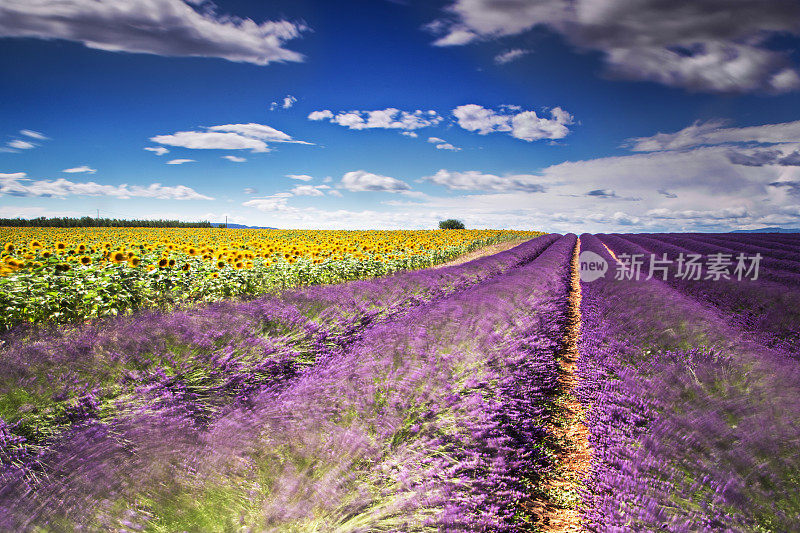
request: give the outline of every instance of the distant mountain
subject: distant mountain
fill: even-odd
[[[771,227],[762,228],[751,230],[736,230],[728,233],[800,233],[800,228],[789,228]]]
[[[278,229],[273,227],[249,226],[245,225],[232,223],[228,223],[227,226],[230,229]],[[225,226],[225,223],[211,223],[212,226],[215,227]]]

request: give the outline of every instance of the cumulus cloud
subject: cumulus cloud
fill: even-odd
[[[84,164],[83,166],[65,169],[61,172],[70,173],[96,173],[96,169],[94,169]]]
[[[417,138],[418,136],[419,135],[415,132],[411,131],[401,131],[400,133],[401,135],[413,138]]]
[[[304,141],[295,140],[287,134],[269,126],[253,123],[245,124],[230,124],[208,127],[203,131],[180,131],[173,134],[155,136],[149,139],[155,143],[194,149],[249,150],[254,153],[262,153],[271,151],[267,143],[287,143],[310,144]]]
[[[459,126],[466,130],[476,132],[483,135],[493,132],[505,132],[516,138],[528,141],[544,139],[561,139],[569,133],[568,125],[572,124],[574,120],[571,114],[557,106],[549,111],[550,118],[539,117],[535,111],[516,111],[507,107],[497,111],[485,108],[476,104],[467,104],[454,108],[453,113]]]
[[[170,152],[167,148],[159,146],[160,147],[145,147],[144,150],[150,151],[154,153],[159,156],[160,156]]]
[[[195,160],[191,159],[174,159],[169,161],[168,160],[167,164],[172,165],[179,165],[190,162],[195,162]]]
[[[273,62],[299,62],[303,60],[302,54],[284,48],[285,43],[300,36],[308,28],[303,24],[286,21],[265,21],[259,24],[250,19],[218,14],[213,3],[190,0],[128,0],[121,2],[106,0],[5,0],[0,6],[0,36],[67,40],[79,42],[90,48],[114,52],[144,53],[165,56],[200,57],[212,57],[258,65],[266,65]]]
[[[62,198],[73,195],[94,196],[108,196],[120,199],[127,199],[137,197],[142,198],[184,200],[213,200],[213,198],[200,194],[191,188],[183,185],[171,186],[162,186],[159,182],[144,186],[123,184],[118,186],[98,184],[94,182],[78,183],[61,178],[54,180],[33,180],[28,178],[25,172],[16,173],[0,173],[0,195],[5,195],[21,197],[51,197]]]
[[[791,59],[791,45],[778,43],[769,38],[787,35],[800,36],[800,4],[788,1],[739,0],[733,3],[726,0],[672,0],[640,0],[633,2],[626,0],[541,0],[534,2],[527,0],[454,0],[445,10],[442,17],[425,27],[438,36],[433,44],[437,46],[455,46],[524,33],[536,27],[544,28],[561,34],[578,49],[600,51],[609,74],[630,79],[652,81],[666,85],[711,92],[786,92],[800,89],[800,76]]]
[[[290,174],[285,176],[295,180],[304,181],[310,181],[314,179],[312,176],[303,174]]]
[[[497,175],[473,171],[459,172],[440,169],[436,174],[423,177],[422,180],[444,186],[451,190],[496,191],[512,191],[541,192],[545,190],[541,177],[533,175],[511,175],[502,177]]]
[[[298,196],[324,196],[326,190],[331,188],[326,185],[320,185],[316,186],[312,185],[298,185],[291,189],[290,191],[293,195]]]
[[[238,162],[236,163],[246,162],[247,160],[246,158],[237,156],[230,155],[226,155],[221,157],[232,162]]]
[[[367,172],[362,170],[348,172],[342,177],[341,184],[342,188],[355,192],[362,191],[367,191],[398,192],[409,191],[411,188],[408,184],[395,178]]]
[[[497,55],[494,59],[495,63],[499,65],[506,64],[514,61],[532,52],[524,49],[515,48],[517,49],[512,49]]]
[[[436,149],[454,151],[459,151],[462,149],[449,143],[443,139],[436,137],[429,137],[427,141],[428,143],[435,144]]]
[[[325,120],[354,130],[373,129],[396,129],[408,131],[438,125],[443,119],[434,110],[427,110],[404,111],[394,108],[387,108],[382,110],[364,111],[355,110],[339,112],[335,114],[329,110],[314,111],[308,115],[308,119],[316,121]]]

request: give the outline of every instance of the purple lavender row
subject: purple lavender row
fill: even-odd
[[[800,466],[800,369],[786,355],[749,341],[746,333],[729,325],[728,317],[655,280],[641,281],[602,279],[582,284],[582,327],[578,365],[578,394],[584,404],[591,407],[587,421],[594,458],[592,474],[583,493],[585,527],[593,531],[794,531],[800,528],[800,500],[795,489]],[[583,234],[582,247],[613,261],[597,238]]]
[[[795,285],[800,285],[800,271],[796,262],[779,258],[768,256],[763,256],[760,261],[760,269],[763,273],[763,277],[768,278],[780,283]],[[745,253],[746,255],[755,255],[755,253],[750,254],[744,249],[735,250],[727,247],[708,243],[697,239],[682,237],[678,237],[671,235],[660,235],[657,240],[674,245],[688,247],[689,245],[694,252],[709,256],[713,254],[731,254],[735,257],[738,253]]]
[[[556,356],[565,319],[570,258],[577,239],[572,235],[558,239],[532,262],[369,329],[356,343],[305,372],[283,389],[265,388],[260,397],[198,428],[181,398],[163,396],[158,408],[146,407],[103,424],[91,423],[78,427],[39,458],[46,476],[38,484],[17,476],[0,489],[0,527],[23,530],[38,527],[176,530],[310,530],[383,531],[438,529],[444,531],[516,531],[516,502],[530,495],[528,480],[549,463],[540,446],[549,414],[546,403],[558,383]]]
[[[746,253],[751,256],[757,253],[761,254],[763,258],[775,261],[774,267],[780,264],[782,269],[800,273],[800,247],[793,250],[766,248],[759,243],[747,242],[738,242],[728,239],[704,235],[692,235],[688,240],[691,242],[699,242],[720,247],[735,255],[739,253]],[[665,236],[665,238],[675,238],[675,236]]]
[[[404,273],[388,278],[303,289],[286,293],[283,298],[268,297],[242,302],[229,301],[169,314],[152,312],[102,321],[75,330],[63,329],[43,330],[18,340],[0,354],[5,371],[0,378],[0,395],[5,399],[0,410],[0,466],[23,465],[67,427],[93,419],[101,419],[164,394],[180,395],[190,406],[198,423],[204,423],[231,403],[244,401],[265,384],[280,384],[317,361],[341,352],[371,326],[456,292],[532,260],[559,236],[544,236],[492,257],[477,260],[458,267]]]
[[[730,234],[721,235],[719,236],[739,242],[750,242],[778,249],[792,249],[797,250],[800,245],[800,234],[796,233],[788,233],[784,234],[776,233],[763,233],[759,234]]]
[[[763,239],[757,237],[753,237],[742,239],[733,238],[728,235],[708,234],[691,235],[693,239],[726,247],[738,251],[745,249],[750,253],[760,253],[765,256],[792,261],[797,263],[797,270],[800,269],[800,236],[793,241],[778,245],[768,242]]]
[[[714,305],[727,315],[733,323],[752,332],[768,345],[781,345],[787,348],[794,346],[794,351],[800,356],[798,348],[800,339],[800,289],[765,279],[752,280],[746,278],[738,281],[735,277],[729,280],[721,279],[683,279],[678,275],[677,264],[671,264],[666,274],[666,283],[701,302]],[[601,238],[615,253],[640,254],[662,258],[664,253],[673,260],[681,254],[686,255],[698,250],[693,241],[687,241],[685,247],[674,245],[643,235],[607,236],[602,234]],[[654,272],[656,279],[663,279],[664,272]],[[647,277],[649,273],[646,267],[642,277]]]

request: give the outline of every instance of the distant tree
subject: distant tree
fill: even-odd
[[[464,223],[459,220],[453,219],[447,219],[439,222],[439,229],[465,229]]]

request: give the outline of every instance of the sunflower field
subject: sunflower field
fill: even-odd
[[[202,302],[237,296],[257,295],[303,285],[335,283],[348,280],[375,277],[399,271],[433,266],[480,247],[509,239],[537,237],[541,232],[496,230],[410,231],[262,230],[206,228],[16,228],[0,227],[0,331],[21,323],[52,322],[61,323],[127,313],[144,308],[169,308],[181,302]]]

